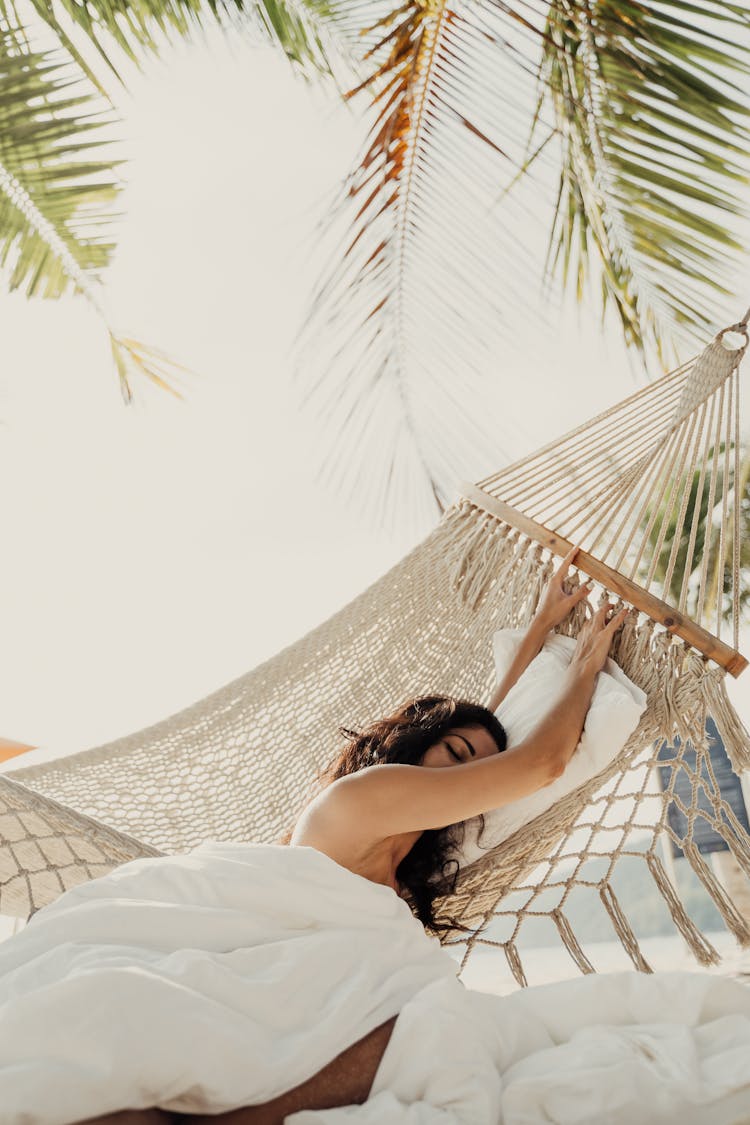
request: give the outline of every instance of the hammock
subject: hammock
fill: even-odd
[[[463,967],[472,950],[484,945],[501,947],[518,982],[526,983],[517,942],[529,918],[548,917],[580,970],[594,971],[565,913],[570,896],[583,890],[602,905],[636,969],[650,971],[612,885],[612,873],[623,856],[639,856],[699,963],[716,963],[720,956],[689,917],[656,850],[665,835],[679,845],[739,943],[750,944],[750,930],[698,850],[694,835],[699,820],[709,821],[750,876],[750,841],[718,789],[708,754],[706,719],[714,719],[736,772],[750,766],[750,739],[727,698],[724,679],[747,664],[738,650],[740,562],[739,509],[733,498],[745,490],[740,470],[739,363],[747,347],[749,313],[742,322],[722,331],[698,357],[561,438],[464,492],[428,537],[382,578],[325,623],[251,672],[165,721],[87,752],[0,776],[0,913],[30,915],[68,888],[135,857],[182,852],[206,840],[274,842],[290,826],[338,742],[338,727],[365,724],[411,695],[441,691],[486,702],[494,687],[491,638],[496,629],[527,624],[557,560],[573,541],[582,547],[575,564],[601,587],[601,595],[633,607],[614,644],[612,656],[649,699],[639,725],[614,764],[460,873],[455,894],[441,902],[444,916],[458,917],[469,930],[445,938],[463,945]],[[676,741],[670,776],[654,815],[647,781],[663,741]],[[679,771],[687,771],[693,790],[681,833],[666,817]],[[699,544],[700,511],[713,513],[719,528]],[[592,881],[587,860],[606,857],[606,872]],[[560,629],[574,636],[583,618],[584,605]],[[726,607],[731,606],[730,638],[722,637]],[[672,593],[678,567],[684,577]]]

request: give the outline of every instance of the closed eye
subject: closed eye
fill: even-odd
[[[447,748],[449,752],[457,762],[462,762],[463,760],[461,757],[450,744],[447,740],[444,740],[444,743]]]

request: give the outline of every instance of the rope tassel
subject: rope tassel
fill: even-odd
[[[450,533],[443,544],[450,569],[450,584],[452,589],[458,593],[460,601],[473,610],[477,609],[494,585],[501,582],[507,573],[513,573],[511,563],[516,539],[509,535],[511,528],[474,506],[467,503],[460,507],[452,518]]]
[[[576,937],[568,920],[559,907],[555,909],[550,913],[557,927],[561,940],[581,972],[585,974],[595,973],[595,969],[586,956]]]
[[[706,698],[708,713],[712,716],[723,742],[735,773],[739,774],[744,770],[750,769],[750,735],[734,709],[727,695],[724,670],[716,668],[707,668],[704,676],[703,687]]]
[[[732,809],[726,802],[722,801],[722,810],[729,822],[728,826],[720,816],[714,824],[714,829],[726,843],[730,852],[734,857],[746,876],[750,879],[750,841],[742,826],[738,821]]]
[[[515,941],[510,940],[502,944],[508,964],[515,979],[521,987],[527,987],[528,983],[520,958]]]
[[[649,973],[654,972],[646,961],[642,954],[636,937],[621,907],[613,889],[609,883],[605,882],[599,888],[600,897],[621,943],[637,969],[642,972]]]
[[[750,945],[750,927],[735,908],[703,857],[694,841],[686,841],[681,847],[691,866],[698,876],[716,905],[727,927],[742,947]]]
[[[719,954],[698,929],[687,914],[670,880],[662,863],[656,855],[651,852],[646,855],[647,864],[658,889],[666,903],[675,924],[683,936],[697,960],[704,965],[714,965],[720,962]]]

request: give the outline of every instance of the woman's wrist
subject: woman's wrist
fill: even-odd
[[[574,654],[568,667],[567,672],[567,677],[570,684],[579,686],[583,689],[591,685],[592,688],[600,669],[596,662],[586,657],[582,657],[576,658]]]
[[[553,627],[545,616],[537,613],[532,619],[527,628],[523,643],[526,655],[524,670],[541,651],[547,638]]]
[[[555,628],[556,622],[539,609],[532,619],[528,627],[528,633],[539,635],[544,638]]]

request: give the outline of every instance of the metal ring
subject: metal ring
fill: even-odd
[[[743,335],[750,340],[750,331],[747,324],[743,323],[739,323],[722,329],[718,334],[719,338],[723,337],[725,333],[732,332]]]

